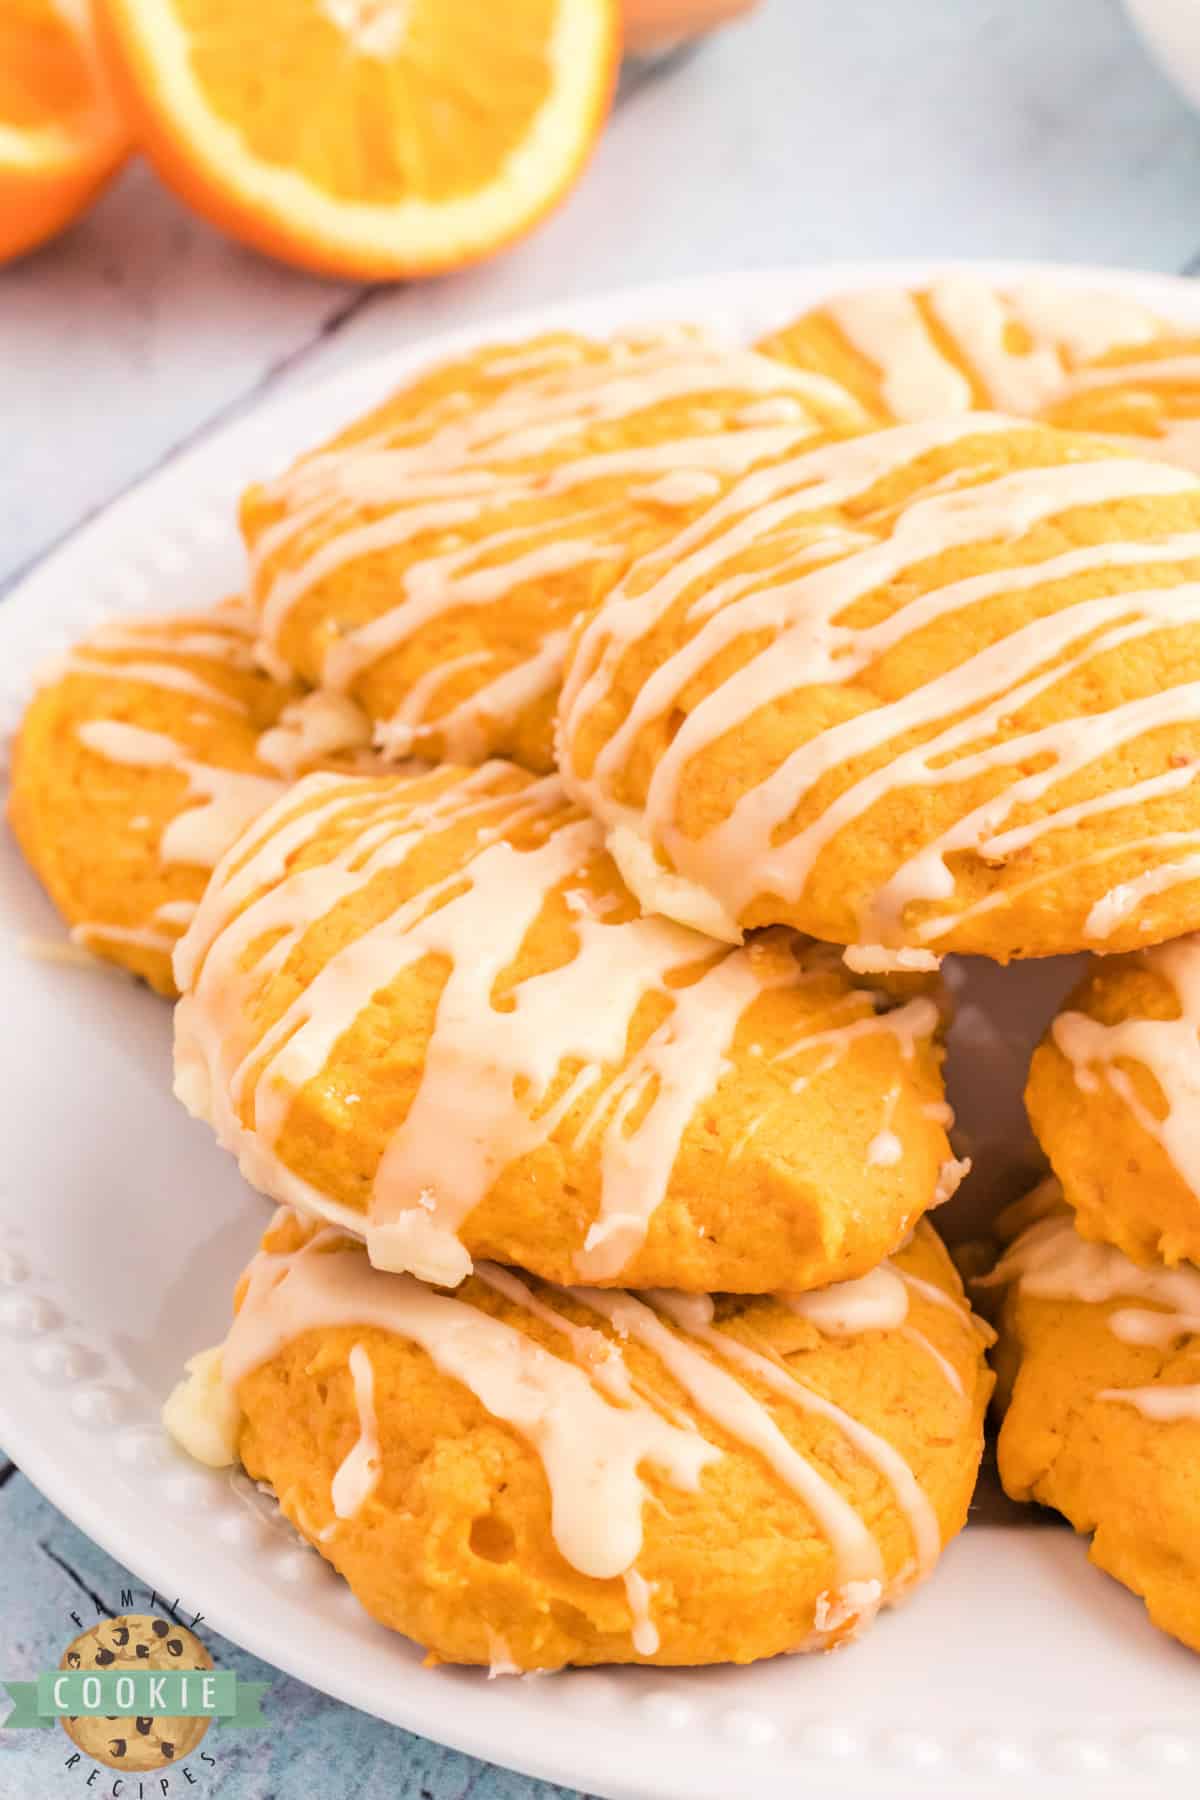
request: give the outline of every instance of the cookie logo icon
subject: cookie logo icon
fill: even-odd
[[[62,1670],[124,1673],[165,1670],[212,1670],[212,1656],[192,1631],[170,1620],[149,1615],[129,1614],[105,1620],[75,1638],[65,1651],[59,1665]],[[62,1716],[60,1722],[71,1741],[90,1757],[114,1769],[143,1773],[180,1761],[195,1751],[210,1726],[210,1716]]]

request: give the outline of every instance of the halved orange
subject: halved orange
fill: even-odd
[[[130,148],[130,139],[100,57],[87,0],[0,0],[0,262],[5,262],[51,237],[80,213],[120,165]]]
[[[218,227],[261,249],[321,272],[376,280],[436,272],[479,259],[529,228],[573,183],[601,126],[611,94],[619,44],[617,0],[102,0],[102,18],[146,152],[170,186]]]

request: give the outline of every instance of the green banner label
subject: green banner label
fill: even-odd
[[[123,1716],[206,1717],[234,1727],[266,1726],[260,1702],[268,1684],[240,1681],[234,1672],[206,1670],[104,1670],[46,1670],[34,1681],[7,1681],[2,1684],[15,1704],[4,1724],[5,1729],[48,1728],[57,1717],[119,1717]]]

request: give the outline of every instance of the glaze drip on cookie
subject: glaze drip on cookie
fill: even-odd
[[[1200,938],[1186,937],[1139,954],[1142,965],[1169,985],[1178,1004],[1178,1015],[1170,1018],[1127,1018],[1108,1023],[1071,1009],[1060,1013],[1050,1026],[1054,1044],[1071,1064],[1077,1086],[1090,1095],[1104,1082],[1132,1113],[1139,1127],[1161,1143],[1182,1179],[1200,1201],[1200,1143],[1195,1126],[1200,1105]],[[1167,1104],[1162,1116],[1142,1101],[1126,1070],[1131,1062],[1148,1070]]]
[[[567,803],[558,784],[499,765],[370,783],[311,777],[255,825],[218,868],[178,952],[177,1091],[239,1157],[245,1174],[271,1195],[364,1233],[375,1264],[452,1286],[470,1272],[473,1250],[558,1278],[652,1283],[662,1270],[708,1269],[710,1287],[744,1285],[734,1250],[752,1220],[727,1216],[719,1173],[736,1154],[743,1191],[757,1191],[755,1238],[762,1243],[775,1207],[786,1244],[773,1275],[798,1287],[870,1267],[866,1237],[887,1253],[930,1202],[951,1161],[938,1114],[938,1005],[924,994],[897,1005],[848,981],[834,952],[774,933],[734,952],[663,918],[641,918],[603,849],[600,830]],[[821,1117],[832,1157],[853,1140],[854,1206],[848,1222],[840,1205],[807,1251],[805,1212],[826,1199],[804,1194],[824,1151],[804,1122]],[[866,1113],[835,1127],[827,1106],[860,1072]],[[510,1213],[528,1211],[531,1186],[551,1223],[534,1240]],[[884,1127],[897,1137],[899,1155],[872,1163],[868,1146]],[[367,1047],[396,1037],[391,1057]]]
[[[1069,386],[1072,369],[1119,346],[1141,345],[1154,340],[1166,328],[1147,309],[1126,298],[1032,279],[1002,290],[972,275],[951,275],[920,289],[870,287],[837,295],[763,341],[762,350],[785,361],[844,381],[880,423],[902,422],[989,408],[1020,414],[1036,414]]]
[[[132,768],[165,768],[183,775],[188,783],[183,809],[167,825],[159,839],[159,853],[164,861],[212,868],[243,829],[285,790],[280,780],[189,758],[185,745],[170,736],[116,720],[93,720],[80,723],[77,734],[83,746],[110,761]],[[123,674],[122,679],[146,680],[141,668],[134,674]]]
[[[992,1273],[982,1279],[982,1285],[1015,1284],[1018,1292],[1038,1298],[1071,1300],[1098,1306],[1121,1300],[1140,1303],[1123,1306],[1107,1315],[1108,1330],[1123,1343],[1165,1348],[1177,1340],[1200,1332],[1200,1270],[1190,1267],[1138,1266],[1113,1245],[1080,1237],[1070,1212],[1061,1206],[1027,1228],[1007,1250]],[[1047,1184],[1051,1194],[1057,1191],[1055,1184]]]
[[[1025,1097],[1030,1119],[1086,1235],[1108,1239],[1137,1262],[1200,1262],[1200,1155],[1195,1124],[1200,1098],[1200,941],[1192,935],[1120,958],[1097,958],[1052,1022],[1033,1059]]]
[[[1048,422],[1069,428],[1098,432],[1142,455],[1200,471],[1200,338],[1163,336],[1147,344],[1126,344],[1082,365],[1067,378],[1059,395],[1044,414]]]
[[[836,382],[682,330],[602,344],[578,340],[569,358],[554,339],[512,358],[488,352],[444,372],[435,404],[422,399],[422,385],[399,394],[368,421],[248,496],[244,514],[264,652],[271,667],[292,668],[322,688],[355,693],[376,719],[377,742],[387,755],[432,754],[473,762],[501,750],[540,770],[550,764],[549,713],[571,620],[601,597],[639,546],[661,542],[744,471],[820,433],[860,428],[866,417]]]
[[[331,1501],[337,1519],[352,1518],[360,1509],[380,1479],[381,1463],[374,1393],[374,1377],[368,1351],[360,1344],[355,1344],[350,1351],[349,1366],[353,1382],[359,1429],[357,1438],[336,1472],[331,1487]]]
[[[986,1282],[1006,1289],[1000,1321],[1001,1368],[1011,1387],[997,1450],[1001,1477],[1011,1497],[1055,1506],[1081,1532],[1092,1534],[1090,1559],[1144,1598],[1153,1622],[1200,1651],[1194,1480],[1200,1407],[1200,1268],[1136,1264],[1113,1245],[1083,1238],[1052,1180],[1023,1203],[1020,1212],[1044,1214],[1020,1232]]]
[[[889,1258],[866,1276],[802,1294],[782,1295],[781,1299],[792,1311],[816,1325],[819,1329],[835,1337],[851,1337],[867,1331],[899,1330],[934,1360],[952,1386],[961,1386],[958,1372],[923,1332],[909,1323],[910,1294],[957,1311],[968,1331],[987,1330],[966,1306],[961,1306],[940,1288],[903,1269],[897,1269]]]
[[[634,1654],[652,1658],[659,1649],[654,1577],[638,1566],[644,1552],[653,1560],[657,1479],[679,1493],[697,1495],[718,1465],[749,1453],[813,1522],[828,1567],[800,1648],[845,1636],[930,1571],[944,1535],[938,1513],[908,1460],[887,1435],[829,1397],[821,1333],[810,1324],[789,1327],[777,1301],[763,1297],[715,1307],[710,1298],[660,1291],[644,1294],[541,1285],[484,1262],[458,1297],[435,1292],[410,1278],[374,1271],[359,1247],[328,1229],[314,1231],[283,1211],[268,1234],[266,1246],[248,1267],[233,1325],[219,1355],[225,1387],[255,1413],[253,1375],[275,1363],[301,1338],[310,1348],[311,1380],[329,1381],[333,1365],[320,1343],[344,1327],[355,1333],[348,1355],[359,1434],[337,1470],[328,1500],[295,1507],[304,1531],[336,1558],[343,1537],[385,1503],[373,1498],[381,1470],[347,1496],[347,1470],[368,1438],[375,1458],[394,1425],[365,1390],[363,1366],[390,1366],[387,1338],[404,1338],[535,1450],[548,1486],[554,1544],[571,1567],[595,1581],[622,1580]],[[949,1411],[974,1408],[980,1363],[978,1339],[944,1340],[955,1377]],[[904,1523],[904,1544],[882,1527],[877,1500],[866,1510],[849,1468],[870,1470]],[[946,1309],[962,1312],[960,1296],[918,1276],[922,1323],[935,1330]],[[954,1279],[927,1226],[918,1228],[917,1262]],[[843,1450],[815,1455],[803,1447],[806,1421]],[[815,1360],[816,1386],[804,1380],[805,1349]],[[915,1252],[906,1248],[897,1261],[900,1284]],[[193,1410],[173,1402],[174,1417],[188,1422]],[[970,1401],[963,1376],[974,1369]],[[790,1359],[774,1346],[791,1341]],[[883,1346],[897,1342],[884,1325]],[[841,1354],[853,1355],[853,1333]]]
[[[524,1435],[538,1451],[550,1486],[555,1540],[569,1563],[597,1580],[618,1576],[635,1563],[641,1547],[644,1488],[638,1472],[643,1461],[651,1464],[677,1486],[694,1488],[704,1467],[720,1453],[695,1430],[681,1428],[641,1401],[620,1409],[610,1405],[589,1379],[587,1368],[550,1354],[532,1339],[477,1307],[404,1276],[383,1277],[350,1245],[316,1254],[303,1250],[278,1259],[262,1251],[249,1268],[247,1292],[220,1355],[225,1380],[234,1389],[252,1371],[305,1331],[337,1325],[373,1325],[417,1342],[441,1371],[464,1383],[490,1413]]]
[[[885,966],[899,952],[980,951],[1003,958],[1100,945],[1121,949],[1135,931],[1172,935],[1174,895],[1199,881],[1200,653],[1194,646],[1200,554],[1200,483],[1185,472],[991,414],[908,425],[817,449],[750,474],[662,553],[639,561],[584,628],[572,652],[560,704],[558,746],[567,789],[606,824],[610,849],[644,904],[736,941],[746,927],[782,921],[851,947],[857,967]],[[796,566],[796,538],[816,555],[815,567]]]
[[[131,619],[104,625],[45,670],[16,744],[11,816],[21,842],[80,944],[137,972],[166,994],[172,992],[169,956],[211,869],[240,832],[286,790],[286,780],[319,763],[360,767],[369,735],[365,719],[344,697],[309,695],[271,680],[255,664],[253,620],[243,603],[229,602],[204,612]]]

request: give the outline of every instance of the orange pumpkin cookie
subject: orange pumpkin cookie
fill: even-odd
[[[1044,279],[1032,279],[1001,289],[975,275],[951,274],[921,289],[868,287],[836,295],[762,340],[759,347],[766,354],[841,382],[878,424],[889,424],[988,408],[1031,417],[1057,399],[1073,369],[1119,345],[1149,345],[1168,328],[1146,308],[1120,294],[1094,292]]]
[[[243,606],[231,604],[202,613],[135,619],[104,626],[47,673],[23,719],[15,750],[9,815],[20,846],[80,945],[140,975],[162,994],[175,994],[170,957],[217,861],[246,824],[281,794],[299,770],[330,761],[360,760],[369,730],[352,705],[336,696],[307,696],[264,675],[254,664],[252,623]]]
[[[1123,345],[1086,361],[1071,373],[1053,404],[1044,411],[1048,422],[1072,429],[1092,431],[1125,441],[1130,454],[1154,457],[1194,470],[1200,469],[1200,337],[1169,335]]]
[[[438,368],[410,384],[340,437],[246,496],[242,515],[267,665],[354,697],[377,723],[376,740],[386,754],[473,762],[501,753],[539,772],[550,769],[552,716],[567,631],[610,590],[638,551],[660,544],[713,502],[739,473],[807,437],[863,424],[862,413],[836,384],[682,331],[599,342],[563,335],[491,347]]]
[[[1137,1266],[1113,1246],[1084,1240],[1049,1183],[1033,1209],[1043,1215],[1017,1236],[991,1279],[1006,1289],[997,1353],[1001,1384],[1010,1394],[998,1445],[999,1474],[1010,1497],[1054,1506],[1082,1533],[1092,1535],[1090,1559],[1144,1599],[1153,1623],[1200,1651],[1200,1506],[1194,1473],[1200,1453],[1200,1271],[1193,1267]]]
[[[842,1642],[913,1588],[964,1521],[981,1454],[983,1410],[992,1386],[979,1329],[944,1250],[928,1226],[871,1278],[794,1300],[556,1287],[487,1263],[453,1296],[372,1269],[360,1245],[281,1213],[247,1272],[234,1325],[219,1354],[223,1444],[212,1442],[212,1383],[186,1384],[167,1406],[167,1426],[211,1461],[239,1459],[253,1479],[271,1484],[287,1517],[343,1576],[370,1615],[427,1647],[433,1658],[515,1672],[574,1664],[739,1662]]]
[[[1098,959],[1052,1022],[1032,1061],[1025,1099],[1031,1120],[1084,1236],[1112,1242],[1138,1263],[1200,1261],[1200,1146],[1195,1125],[1200,1096],[1200,939],[1188,936],[1124,957]]]
[[[184,995],[176,1014],[176,1090],[192,1112],[209,1120],[251,1181],[271,1195],[365,1235],[375,1263],[451,1286],[482,1256],[521,1265],[548,1279],[714,1291],[809,1287],[869,1271],[957,1181],[940,1074],[939,1008],[927,994],[898,1005],[851,982],[834,951],[776,932],[736,951],[662,919],[640,918],[592,822],[566,801],[556,781],[493,762],[471,772],[447,765],[423,777],[308,778],[255,824],[214,875],[175,960]]]
[[[567,789],[605,825],[610,849],[643,905],[732,940],[748,928],[781,922],[852,949],[854,967],[928,966],[946,950],[1008,958],[1127,948],[1176,936],[1200,922],[1200,481],[1183,471],[1123,455],[1098,440],[984,413],[901,426],[800,453],[751,474],[664,550],[644,556],[577,635],[560,703],[559,760]]]

